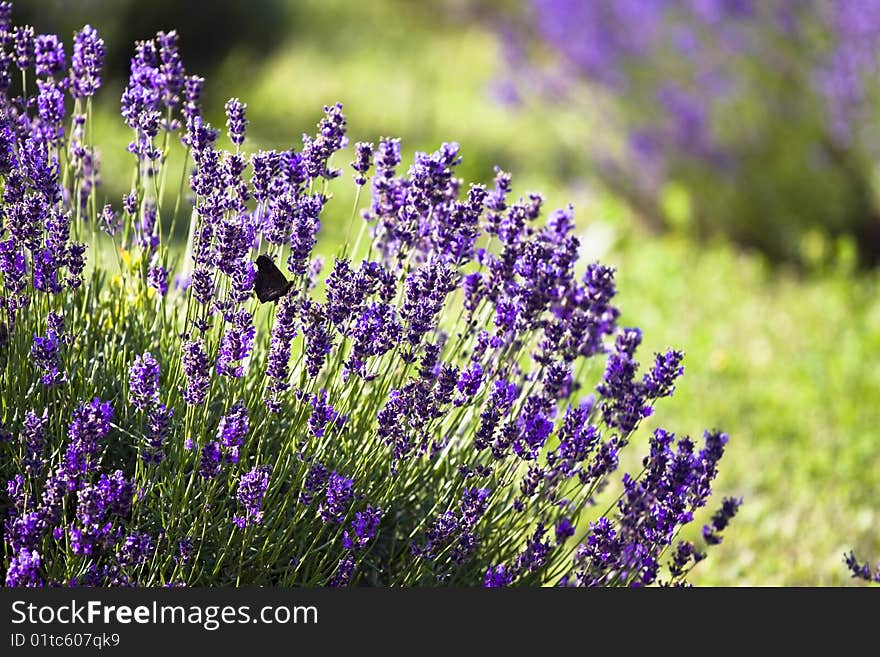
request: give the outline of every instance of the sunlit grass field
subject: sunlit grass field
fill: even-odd
[[[513,173],[515,192],[544,191],[550,208],[573,202],[587,255],[617,267],[623,325],[634,324],[645,330],[644,354],[670,346],[686,351],[686,371],[674,397],[663,401],[658,416],[669,430],[698,436],[704,428],[721,428],[732,436],[717,485],[717,494],[743,496],[744,505],[722,544],[691,576],[696,585],[846,585],[850,580],[841,555],[853,547],[863,560],[880,557],[880,303],[877,275],[850,272],[845,259],[807,274],[772,268],[759,257],[721,244],[695,244],[675,235],[660,238],[644,235],[626,207],[592,182],[578,154],[590,148],[591,134],[603,128],[594,118],[578,116],[566,108],[510,107],[497,102],[492,81],[502,68],[497,40],[453,2],[436,13],[408,2],[366,3],[309,0],[291,5],[292,29],[289,41],[267,60],[252,60],[246,51],[233,51],[206,85],[206,113],[221,125],[224,99],[237,95],[251,107],[247,148],[284,148],[298,143],[301,132],[312,130],[324,104],[339,101],[345,104],[351,141],[401,136],[405,151],[435,149],[442,141],[459,141],[464,158],[463,177],[490,181],[494,163]],[[115,204],[129,183],[115,173],[131,170],[124,146],[129,137],[110,102],[97,123],[97,142],[118,146],[104,151],[104,195]],[[345,237],[354,190],[347,177],[329,189],[339,199],[322,229],[319,250],[330,256]],[[638,434],[647,443],[650,422]],[[184,43],[199,36],[182,33]]]

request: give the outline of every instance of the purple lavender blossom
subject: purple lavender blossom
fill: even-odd
[[[147,277],[147,287],[156,290],[160,296],[165,297],[168,291],[168,271],[161,265],[155,265],[149,269]]]
[[[312,412],[309,418],[308,423],[309,429],[316,438],[322,438],[327,429],[338,428],[343,426],[347,419],[345,416],[337,412],[328,400],[327,390],[321,389],[318,393],[313,395],[309,401],[312,408]]]
[[[623,329],[618,335],[614,352],[609,356],[602,384],[596,387],[603,400],[601,407],[604,420],[608,426],[618,428],[625,434],[631,432],[643,418],[650,415],[650,408],[647,406],[643,386],[634,378],[639,364],[634,358],[635,350],[641,342],[641,332],[637,329]]]
[[[329,582],[329,586],[334,587],[341,587],[348,586],[355,571],[356,565],[352,556],[348,555],[340,560],[338,564],[337,569],[333,577]]]
[[[27,511],[27,499],[24,495],[23,487],[24,479],[12,479],[7,487],[15,502],[15,506],[11,510],[3,525],[5,543],[15,551],[25,548],[32,549],[38,547],[45,530],[45,524],[42,515],[36,511]]]
[[[214,296],[215,288],[213,277],[211,271],[204,267],[197,265],[192,273],[191,280],[191,285],[194,296],[198,302],[204,305],[209,303]]]
[[[287,261],[288,268],[294,275],[301,276],[307,273],[308,265],[308,259],[317,240],[316,236],[321,226],[319,217],[326,199],[323,195],[317,194],[303,197],[297,201],[296,213],[293,218],[290,245],[291,252]]]
[[[456,513],[452,511],[447,511],[434,518],[431,524],[425,532],[425,544],[421,547],[414,543],[411,547],[412,554],[430,560],[435,559],[438,552],[459,534],[459,519]]]
[[[83,284],[83,278],[82,276],[85,265],[85,260],[84,256],[87,246],[80,243],[72,242],[68,245],[66,264],[68,275],[66,283],[71,290],[77,290]]]
[[[6,575],[5,584],[8,587],[41,587],[43,582],[40,576],[41,556],[37,550],[29,550],[25,548],[21,548],[20,552],[11,558]]]
[[[132,569],[146,564],[152,554],[154,547],[152,538],[149,534],[137,532],[132,532],[126,536],[121,545],[118,552],[118,557],[119,565],[124,569]]]
[[[335,105],[323,107],[325,115],[318,124],[318,133],[314,139],[303,134],[303,154],[308,174],[313,179],[321,177],[328,179],[336,178],[341,172],[328,166],[330,156],[347,145],[346,128],[346,121],[342,111],[342,104],[336,103]]]
[[[129,512],[133,497],[132,483],[124,478],[122,471],[117,470],[110,476],[102,474],[97,483],[84,486],[79,492],[77,498],[76,520],[69,530],[71,550],[77,555],[94,555],[99,550],[110,545],[113,527],[112,516],[125,516]]]
[[[136,131],[135,139],[129,146],[129,151],[142,160],[157,160],[163,154],[153,141],[161,128],[170,131],[179,128],[179,121],[173,119],[169,124],[163,116],[181,103],[180,95],[184,88],[184,71],[179,57],[176,32],[167,32],[159,32],[153,40],[138,42],[131,60],[129,81],[121,97],[121,113],[128,126]]]
[[[224,451],[224,457],[229,462],[238,462],[238,451],[249,428],[248,409],[241,400],[232,406],[228,414],[224,415],[219,422],[217,430],[217,438]]]
[[[536,527],[534,532],[527,541],[524,550],[517,555],[512,571],[519,573],[525,573],[538,571],[546,564],[552,550],[552,546],[549,540],[543,540],[547,531],[543,524],[539,523]]]
[[[205,479],[210,479],[219,475],[222,467],[221,461],[223,457],[219,441],[211,441],[204,445],[201,451],[199,466],[199,475]]]
[[[408,276],[406,280],[405,294],[401,312],[406,328],[406,339],[413,346],[418,345],[424,335],[435,327],[436,317],[442,308],[448,294],[456,287],[457,279],[455,271],[445,263],[435,260]]]
[[[45,409],[42,415],[37,415],[32,411],[28,411],[23,422],[22,431],[26,452],[23,462],[25,473],[31,476],[39,476],[46,463],[43,455],[46,445],[46,430],[48,423],[48,409]]]
[[[101,70],[103,66],[105,52],[103,39],[99,37],[98,32],[87,24],[82,30],[74,35],[73,53],[71,58],[70,89],[73,97],[79,99],[93,96],[102,83]]]
[[[244,507],[245,511],[244,515],[235,515],[232,522],[241,529],[251,525],[262,523],[263,513],[261,507],[266,490],[269,484],[269,479],[272,468],[268,466],[259,466],[240,476],[236,497],[240,505]]]
[[[0,43],[4,48],[8,48],[11,44],[12,34],[12,21],[13,3],[7,0],[3,0],[0,4]]]
[[[694,565],[705,558],[705,553],[698,551],[690,541],[680,541],[676,546],[673,556],[670,560],[669,565],[669,569],[670,575],[674,578],[685,576],[692,561]]]
[[[327,313],[330,320],[333,324],[342,329],[352,315],[361,305],[366,292],[363,288],[349,260],[336,258],[331,271],[324,282],[327,290]]]
[[[128,194],[124,195],[122,199],[124,212],[133,218],[137,214],[138,202],[138,198],[136,193],[133,191]]]
[[[556,541],[558,545],[563,543],[575,533],[575,528],[571,521],[567,518],[563,518],[556,524],[555,531]]]
[[[61,341],[54,331],[48,330],[45,336],[34,335],[30,354],[38,368],[43,372],[41,379],[43,385],[48,386],[58,385],[67,381],[67,375],[62,369],[60,349]]]
[[[308,471],[303,485],[303,489],[299,497],[299,502],[306,505],[311,504],[317,495],[325,490],[329,477],[329,473],[326,467],[319,463],[313,463],[310,467]]]
[[[702,536],[708,545],[715,545],[721,543],[722,538],[720,534],[728,525],[730,521],[736,514],[742,503],[741,499],[728,497],[723,499],[721,508],[712,516],[710,524],[704,526],[702,530]]]
[[[35,46],[35,72],[37,76],[52,77],[62,74],[65,69],[66,62],[63,45],[56,35],[48,34],[43,34],[36,37]]]
[[[205,350],[204,341],[200,338],[184,342],[182,360],[184,373],[186,378],[186,385],[181,390],[184,400],[191,405],[201,405],[205,401],[210,383],[210,364]]]
[[[412,542],[411,550],[414,555],[428,560],[434,560],[446,548],[451,546],[450,559],[457,564],[463,564],[470,560],[479,545],[479,537],[474,528],[487,510],[491,491],[487,489],[472,487],[464,490],[459,501],[457,511],[449,510],[435,517],[426,531],[423,545]]]
[[[386,218],[395,215],[402,203],[401,197],[404,190],[399,180],[395,178],[395,169],[400,164],[401,158],[400,139],[381,139],[374,155],[375,173],[372,184],[372,199],[371,208],[363,213],[363,218],[367,221],[374,221],[379,218]]]
[[[591,526],[587,542],[579,547],[576,560],[581,568],[575,579],[582,585],[606,584],[622,574],[626,583],[636,585],[652,584],[657,578],[660,552],[671,544],[679,527],[691,521],[695,510],[705,504],[711,492],[710,484],[716,473],[716,465],[727,437],[722,434],[706,432],[706,448],[696,454],[692,440],[684,436],[676,442],[673,434],[658,428],[651,439],[651,452],[644,462],[645,472],[638,480],[627,474],[623,478],[624,493],[618,504],[617,528],[612,528],[608,517]],[[739,500],[728,498],[704,533],[709,544],[720,541],[718,534],[724,528],[739,506]],[[697,558],[693,555],[673,556],[673,570],[683,570],[688,558]]]
[[[247,105],[243,103],[237,98],[230,98],[226,103],[225,108],[227,119],[227,132],[230,140],[234,145],[239,146],[244,142],[245,133],[248,122],[245,116]]]
[[[854,552],[850,551],[844,555],[844,560],[853,578],[859,579],[870,582],[880,583],[880,563],[873,570],[868,563],[863,563],[858,560]]]
[[[491,444],[496,430],[500,422],[510,409],[518,394],[517,385],[503,380],[499,380],[494,383],[485,406],[481,414],[481,420],[474,439],[474,447],[479,451],[487,448]]]
[[[158,402],[159,394],[159,387],[160,367],[158,362],[149,351],[136,357],[129,369],[129,401],[140,410],[147,410]]]
[[[275,321],[272,331],[266,368],[266,376],[273,380],[270,386],[271,396],[265,400],[269,409],[277,414],[280,410],[277,399],[278,394],[290,386],[287,382],[292,341],[296,336],[296,324],[298,304],[294,295],[287,295],[280,300],[277,306]]]
[[[380,356],[386,353],[396,346],[403,332],[402,327],[398,321],[395,307],[389,304],[377,302],[372,302],[358,314],[349,330],[349,336],[353,343],[346,366],[350,371],[356,372],[359,376],[366,377],[367,373],[366,364],[368,359]]]
[[[459,505],[461,522],[468,527],[473,527],[480,519],[487,509],[491,493],[491,489],[469,488],[463,492]]]
[[[343,532],[342,546],[349,550],[360,550],[367,546],[375,537],[382,517],[384,513],[382,509],[377,507],[375,508],[368,504],[364,511],[359,511],[355,513],[355,517],[351,524],[352,528],[351,534],[348,530]]]
[[[361,186],[365,185],[367,181],[367,174],[371,167],[373,154],[374,144],[370,142],[357,142],[355,145],[355,159],[351,164],[351,166],[357,174],[354,178],[355,185]]]
[[[14,45],[14,60],[16,65],[20,70],[24,71],[29,68],[34,64],[35,54],[35,32],[32,26],[24,25],[26,26],[16,26],[13,33]]]
[[[499,564],[487,570],[484,580],[484,587],[489,588],[497,588],[509,586],[512,582],[512,578],[503,564]]]
[[[99,442],[107,436],[114,413],[113,408],[110,402],[103,402],[96,396],[90,403],[79,403],[73,414],[73,418],[68,431],[69,442],[66,451],[63,472],[63,478],[66,482],[69,490],[76,490],[81,477],[96,467],[95,460],[98,454]]]
[[[239,378],[244,375],[244,367],[241,362],[250,355],[256,331],[251,314],[244,309],[240,309],[233,315],[231,325],[227,326],[222,338],[216,364],[216,370],[218,374]]]
[[[143,210],[140,217],[140,220],[135,222],[134,226],[138,244],[150,257],[154,254],[158,248],[159,242],[157,219],[157,208],[155,202],[148,201],[143,204]]]
[[[318,506],[318,514],[325,523],[340,523],[348,512],[354,497],[353,487],[354,481],[341,475],[334,470],[328,478],[324,501]]]
[[[147,435],[141,451],[141,458],[146,463],[158,464],[165,459],[164,443],[170,431],[174,413],[174,408],[168,408],[163,404],[158,404],[149,410],[147,425]]]
[[[303,304],[302,318],[303,316],[302,331],[306,340],[305,354],[306,358],[306,371],[311,378],[317,377],[325,362],[328,355],[332,349],[333,343],[333,335],[328,324],[324,307],[306,300]]]
[[[470,368],[461,372],[460,377],[456,386],[460,395],[455,400],[455,405],[463,405],[468,402],[478,393],[483,381],[483,368],[477,363],[473,363]]]
[[[178,541],[177,550],[174,559],[177,564],[185,564],[189,562],[192,556],[193,540],[188,537],[187,538],[183,538]]]
[[[184,81],[183,95],[184,101],[181,110],[184,118],[187,122],[197,116],[201,116],[201,106],[200,104],[204,78],[194,75],[184,76]]]
[[[102,210],[99,221],[102,231],[111,236],[116,235],[121,227],[121,224],[116,212],[113,209],[112,205],[106,204]]]
[[[278,182],[282,159],[281,154],[276,151],[264,151],[260,150],[252,156],[251,161],[253,171],[251,181],[254,197],[258,202],[263,203],[269,200],[270,196],[278,191]]]
[[[674,383],[677,378],[683,375],[684,369],[681,363],[683,356],[682,351],[670,350],[662,354],[656,354],[654,367],[643,378],[643,384],[646,395],[653,399],[672,395],[675,389]]]
[[[527,399],[516,421],[519,433],[513,444],[514,452],[521,458],[525,460],[532,460],[536,458],[538,453],[543,447],[553,429],[553,424],[548,415],[549,408],[546,399],[538,395],[531,395]]]

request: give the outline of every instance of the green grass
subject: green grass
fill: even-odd
[[[880,433],[880,301],[877,278],[832,270],[806,277],[769,267],[759,258],[722,245],[696,245],[678,237],[650,238],[639,233],[622,205],[589,185],[565,182],[584,178],[577,152],[589,146],[589,126],[568,109],[518,111],[497,105],[489,96],[488,85],[500,62],[494,37],[473,24],[459,24],[407,2],[370,3],[357,9],[353,3],[312,1],[298,3],[290,42],[266,61],[255,62],[234,51],[208,86],[209,113],[219,125],[224,98],[237,95],[250,105],[250,148],[282,148],[297,144],[300,132],[313,130],[323,104],[339,100],[346,105],[352,141],[388,135],[403,137],[404,151],[434,148],[443,141],[456,140],[462,144],[464,178],[489,181],[494,162],[514,173],[517,192],[536,189],[546,192],[550,207],[574,201],[587,253],[619,268],[619,298],[624,324],[636,324],[646,332],[642,361],[647,363],[651,352],[671,345],[686,351],[686,373],[674,397],[659,404],[656,417],[669,430],[697,435],[705,428],[719,427],[731,435],[728,454],[722,462],[718,493],[743,497],[745,504],[723,543],[694,573],[693,583],[707,585],[841,585],[851,582],[841,558],[851,546],[864,558],[880,558],[880,488]],[[113,176],[115,170],[130,170],[121,152],[105,155],[105,190],[114,201],[129,182]],[[320,249],[330,254],[345,232],[349,216],[342,212],[326,220]],[[330,189],[343,201],[331,205],[337,209],[350,207],[352,186],[346,170],[346,180]],[[107,106],[98,130],[126,140],[109,117],[116,107]],[[638,434],[646,441],[648,425]]]

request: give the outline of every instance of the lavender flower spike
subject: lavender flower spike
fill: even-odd
[[[140,410],[146,410],[158,402],[160,368],[159,364],[149,351],[136,358],[129,370],[129,401]]]
[[[237,98],[231,98],[226,103],[225,108],[227,119],[227,130],[230,140],[234,145],[239,146],[244,142],[246,129],[248,122],[245,116],[247,105],[243,103]]]
[[[97,31],[88,24],[74,36],[73,54],[71,58],[70,85],[71,95],[75,98],[85,98],[93,96],[102,83],[101,74],[105,54],[104,41],[99,36]]]

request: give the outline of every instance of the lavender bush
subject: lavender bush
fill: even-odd
[[[878,70],[876,53],[880,43],[880,3],[870,0],[767,0],[623,0],[612,2],[585,0],[527,0],[522,23],[505,30],[512,78],[520,92],[538,90],[582,111],[592,129],[588,150],[596,173],[616,191],[626,196],[650,228],[662,229],[681,222],[698,235],[724,234],[777,258],[803,259],[805,235],[852,235],[866,263],[879,260],[880,215],[873,183],[880,136],[877,131]],[[684,192],[689,203],[670,203]]]
[[[291,150],[246,153],[247,106],[235,97],[226,104],[228,150],[200,112],[202,79],[185,71],[174,31],[137,43],[120,111],[132,134],[133,186],[118,208],[99,202],[99,160],[91,128],[92,100],[102,81],[103,40],[88,26],[74,36],[69,52],[57,37],[12,24],[10,4],[0,5],[0,173],[4,185],[0,251],[2,454],[5,582],[8,586],[207,585],[681,585],[738,510],[739,499],[725,499],[694,542],[679,535],[708,501],[728,436],[707,431],[700,442],[656,428],[638,470],[615,481],[622,453],[658,400],[671,395],[683,370],[681,352],[669,349],[642,371],[636,358],[642,332],[616,325],[614,270],[596,263],[580,266],[571,207],[543,215],[542,197],[512,198],[510,176],[499,169],[489,188],[455,178],[460,146],[446,142],[435,153],[417,153],[405,172],[398,139],[356,144],[350,168],[359,192],[349,223],[357,219],[361,189],[370,195],[357,231],[327,264],[312,254],[348,138],[341,104],[326,106],[316,133]],[[187,185],[169,175],[169,145],[180,138],[191,158],[190,197],[166,203],[166,190]],[[254,288],[267,284],[258,253],[279,268],[293,284],[279,286],[273,302],[259,303]],[[182,261],[166,236],[189,214],[189,233]]]

